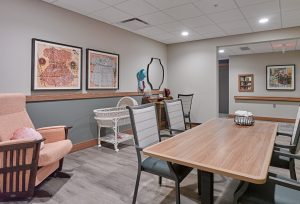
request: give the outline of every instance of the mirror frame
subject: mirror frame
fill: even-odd
[[[151,90],[160,90],[162,83],[163,85],[164,79],[164,67],[161,62],[161,59],[157,58],[154,58],[152,57],[149,64],[147,66],[147,81],[151,88]],[[151,83],[149,79],[149,68],[154,59],[158,60],[161,66],[163,73],[162,80],[158,88],[159,89],[154,89],[152,84]]]

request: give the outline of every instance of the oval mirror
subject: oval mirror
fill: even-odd
[[[160,59],[158,58],[151,58],[151,60],[147,67],[147,80],[151,88],[151,90],[159,90],[164,80],[164,68],[162,64]]]

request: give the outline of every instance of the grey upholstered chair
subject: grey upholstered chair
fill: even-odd
[[[275,147],[274,148],[275,150],[279,150],[287,152],[287,153],[296,154],[299,152],[300,148],[299,138],[300,134],[300,127],[299,123],[300,117],[300,108],[299,106],[298,111],[298,112],[295,123],[293,133],[291,134],[280,132],[277,133],[277,135],[286,136],[291,138],[290,143],[290,145],[286,145],[280,144],[275,143]],[[295,168],[295,162],[293,158],[289,158],[278,154],[273,154],[272,157],[271,164],[269,165],[276,167],[282,168],[291,170],[290,171],[290,175],[292,179],[297,180],[297,178]]]
[[[184,118],[187,119],[188,119],[190,128],[192,127],[191,120],[191,118],[190,113],[192,104],[193,96],[195,94],[178,94],[178,99],[179,97],[182,101],[184,114]]]
[[[133,107],[128,107],[134,136],[135,147],[136,149],[138,161],[138,170],[136,182],[132,204],[136,203],[137,194],[140,180],[141,171],[143,171],[159,176],[159,183],[161,186],[161,179],[162,177],[173,180],[175,181],[176,189],[176,203],[179,204],[180,202],[180,182],[191,172],[192,168],[187,167],[175,164],[151,157],[147,157],[146,159],[142,159],[141,151],[145,148],[153,144],[160,142],[160,138],[157,120],[156,109],[154,104],[147,104]]]
[[[270,173],[266,183],[258,185],[256,184],[251,184],[244,182],[240,184],[234,196],[234,203],[242,203],[248,204],[252,203],[267,204],[299,204],[300,200],[300,182],[272,173]],[[279,156],[283,156],[292,159],[300,159],[299,156],[287,153],[283,153],[279,151],[274,151],[274,154],[278,154]]]
[[[182,101],[181,99],[177,99],[173,100],[164,100],[164,104],[166,112],[166,118],[168,123],[168,127],[171,135],[178,134],[176,133],[184,132],[186,129],[186,127],[184,115]]]

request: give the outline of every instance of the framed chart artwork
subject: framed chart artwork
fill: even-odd
[[[82,59],[82,48],[74,46],[58,43],[37,39],[32,39],[32,66],[31,89],[34,90],[81,90],[81,81]]]
[[[289,65],[272,65],[266,66],[266,86],[267,90],[287,90],[291,91],[295,90],[295,66],[296,65],[293,64]]]
[[[97,50],[87,49],[86,54],[87,60],[87,86],[86,84],[87,89],[92,89],[96,90],[101,89],[118,89],[119,87],[119,55],[117,54],[100,51]]]

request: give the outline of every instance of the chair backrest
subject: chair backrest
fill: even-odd
[[[10,140],[11,137],[14,131],[20,128],[26,127],[33,128],[35,128],[34,127],[30,119],[25,107],[26,103],[26,98],[24,94],[0,94],[0,142]]]
[[[185,122],[184,118],[183,107],[181,99],[176,99],[174,100],[164,100],[165,108],[166,112],[166,116],[168,123],[169,129],[184,130],[186,130]]]
[[[296,153],[298,153],[300,149],[300,123],[299,125],[300,117],[300,105],[298,108],[298,112],[296,118],[293,131],[291,142],[291,144],[296,145],[296,149]],[[295,153],[295,152],[291,152],[294,153]]]
[[[183,108],[184,114],[189,114],[191,109],[193,96],[195,94],[178,94],[178,99],[179,97],[182,101]]]
[[[38,162],[41,140],[27,141],[29,140],[18,140],[14,142],[13,140],[14,144],[8,144],[13,141],[7,141],[0,143],[0,200],[20,198],[32,197],[34,193],[35,183],[38,166]]]
[[[129,111],[133,132],[135,144],[143,148],[159,142],[160,141],[158,125],[157,120],[156,108],[154,104],[145,104],[145,105],[126,107],[130,110]]]
[[[117,106],[118,107],[122,107],[131,106],[135,106],[139,104],[137,102],[134,98],[130,97],[123,97],[118,101]]]

